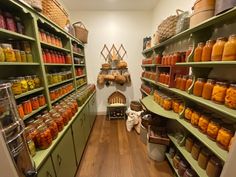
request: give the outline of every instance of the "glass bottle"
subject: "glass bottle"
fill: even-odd
[[[211,61],[221,61],[222,59],[222,57],[224,49],[225,44],[227,40],[226,38],[222,37],[220,37],[220,39],[219,37],[213,47],[212,52]]]
[[[198,45],[194,52],[194,60],[193,58],[194,62],[200,62],[202,57],[202,55],[204,44],[203,42],[199,43],[198,44]]]
[[[205,79],[203,78],[198,78],[194,85],[193,92],[194,95],[199,97],[203,96],[202,95],[203,88],[205,84]]]
[[[203,89],[202,93],[202,97],[205,99],[210,100],[212,95],[213,87],[214,89],[215,81],[212,79],[208,79],[206,85],[205,83]]]
[[[223,52],[223,56],[222,60],[225,61],[231,61],[236,60],[236,35],[234,34],[230,36],[228,42],[225,43],[224,51]]]
[[[215,41],[213,40],[208,40],[206,43],[206,44],[203,49],[201,61],[210,61],[211,59],[212,50],[215,43]]]

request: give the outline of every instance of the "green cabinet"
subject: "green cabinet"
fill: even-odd
[[[75,149],[75,152],[77,161],[77,165],[78,165],[81,159],[85,145],[86,144],[85,137],[83,129],[84,125],[84,116],[83,112],[81,112],[76,119],[72,125],[73,137]]]
[[[83,111],[84,119],[84,127],[83,127],[85,138],[86,143],[89,136],[91,128],[90,125],[90,117],[89,108],[88,104],[84,107]]]
[[[96,95],[94,94],[89,102],[89,110],[90,124],[91,129],[93,125],[96,117],[97,110],[96,99]]]
[[[71,129],[69,129],[65,134],[52,153],[53,154],[51,154],[55,170],[57,177],[74,177],[77,168],[76,165],[75,155],[74,150],[72,134]]]
[[[56,177],[53,166],[51,158],[52,157],[48,157],[48,158],[44,164],[40,169],[38,172],[38,177]]]

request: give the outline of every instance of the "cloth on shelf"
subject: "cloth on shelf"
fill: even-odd
[[[137,126],[136,130],[139,134],[140,133],[141,117],[141,113],[144,111],[140,111],[138,112],[134,111],[129,108],[128,109],[126,112],[128,118],[127,119],[126,123],[127,131],[129,131],[129,133],[136,124]]]

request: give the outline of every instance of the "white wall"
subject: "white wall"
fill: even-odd
[[[150,33],[151,26],[152,22],[152,13],[147,11],[80,11],[70,11],[71,22],[74,22],[80,20],[84,22],[89,31],[89,39],[88,43],[85,48],[86,56],[88,79],[90,83],[96,83],[98,74],[100,70],[101,64],[105,62],[101,57],[100,53],[102,49],[104,44],[106,44],[111,47],[113,43],[118,46],[121,44],[123,44],[127,51],[128,55],[125,59],[128,64],[128,68],[131,75],[132,83],[129,87],[124,86],[118,88],[124,92],[128,100],[138,100],[141,96],[139,89],[141,85],[141,81],[140,78],[142,70],[141,66],[141,62],[143,58],[142,53],[142,43],[143,37]],[[98,112],[105,112],[106,110],[107,97],[117,89],[115,86],[106,87],[106,86],[101,89],[97,88],[98,108]]]

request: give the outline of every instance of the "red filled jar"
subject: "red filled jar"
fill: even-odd
[[[185,91],[186,89],[186,85],[188,77],[189,76],[184,75],[186,76],[183,76],[183,77],[180,84],[180,90]]]
[[[45,49],[46,61],[46,63],[52,63],[52,59],[50,51],[47,49]]]
[[[32,107],[33,110],[37,110],[39,108],[39,104],[38,97],[34,97],[30,99]]]
[[[63,109],[67,111],[69,119],[70,121],[73,116],[72,110],[69,106],[65,104],[64,106],[63,104]]]
[[[51,133],[52,138],[53,140],[57,138],[59,130],[58,132],[58,130],[57,123],[51,118],[50,118],[46,120],[45,123],[49,129]]]
[[[6,21],[6,29],[14,32],[18,32],[17,31],[16,23],[13,16],[8,12],[4,12],[4,16]]]
[[[72,64],[72,59],[70,55],[71,54],[67,54],[65,60],[67,65],[68,64]]]
[[[6,29],[6,25],[4,16],[2,10],[0,10],[0,28]]]
[[[52,143],[52,137],[50,129],[47,127],[45,123],[42,123],[42,124],[38,126],[37,131],[38,129],[38,133],[36,137],[37,143],[38,148],[44,150],[42,149],[46,149],[49,148]]]
[[[162,58],[160,54],[159,53],[156,57],[156,64],[161,64],[162,60]]]
[[[45,31],[42,29],[40,29],[41,39],[43,42],[47,42],[47,39]]]
[[[165,81],[164,84],[169,85],[170,77],[169,73],[166,73],[165,77]]]
[[[64,124],[65,125],[67,125],[69,121],[70,120],[69,115],[67,111],[64,109],[62,108],[58,110],[58,113],[62,116]]]
[[[51,115],[54,121],[56,122],[58,129],[59,132],[63,130],[64,126],[64,122],[63,118],[60,114],[56,113],[55,113]]]
[[[56,59],[55,56],[54,51],[50,50],[51,57],[51,61],[52,63],[56,63]]]
[[[172,66],[176,64],[176,63],[181,61],[181,57],[179,52],[176,52],[173,56],[171,62],[171,64]]]
[[[40,108],[41,107],[45,105],[46,103],[45,96],[43,95],[39,95],[38,98]]]
[[[176,75],[175,80],[175,88],[180,89],[182,77],[181,75]]]
[[[45,50],[43,50],[42,53],[44,63],[47,63],[47,60]]]

